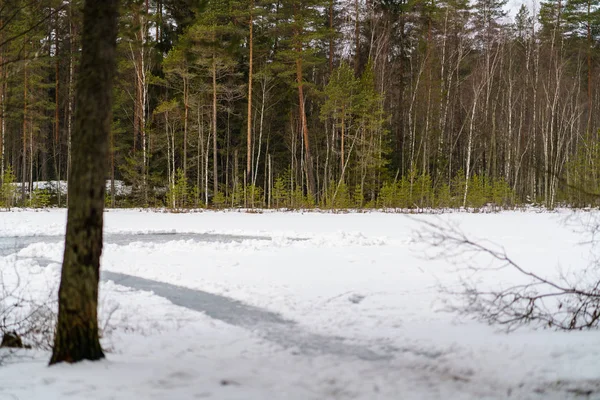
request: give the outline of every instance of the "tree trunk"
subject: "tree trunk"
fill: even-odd
[[[592,125],[592,65],[591,54],[593,46],[594,46],[593,41],[591,29],[591,23],[588,19],[587,26],[587,37],[588,41],[587,52],[587,65],[588,69],[587,78],[588,112],[588,116],[586,133],[590,133]],[[587,1],[587,13],[589,19],[590,14],[591,16],[591,1]]]
[[[469,187],[469,182],[471,171],[471,161],[473,144],[474,126],[475,117],[480,93],[485,83],[484,81],[479,87],[474,90],[474,95],[473,102],[470,119],[470,123],[468,140],[467,149],[467,155],[465,167],[465,181],[463,197],[463,207],[466,207]]]
[[[344,119],[345,112],[345,108],[343,105],[342,108],[341,130],[340,139],[341,137],[340,150],[340,180],[343,180],[343,173],[345,161],[345,117]]]
[[[59,71],[59,61],[60,59],[58,54],[59,44],[58,27],[59,29],[58,13],[56,18],[55,49],[55,55],[56,59],[55,66],[55,116],[54,114],[55,122],[54,127],[55,131],[54,150],[54,154],[55,172],[58,183],[58,205],[60,208],[61,202],[61,192],[60,188],[61,170],[60,134],[59,113],[59,88],[60,90],[59,80],[60,76]]]
[[[329,69],[329,75],[333,74],[333,66],[334,44],[334,28],[333,24],[334,0],[330,0],[329,9],[329,31],[330,29],[329,36],[329,57],[328,61]]]
[[[213,197],[218,193],[218,173],[217,150],[217,93],[216,64],[216,57],[213,53],[212,72],[212,84],[213,90],[212,97],[212,112],[213,143]]]
[[[23,113],[22,136],[22,149],[21,186],[21,200],[23,205],[25,205],[26,195],[26,191],[27,173],[26,175],[27,167],[27,95],[28,97],[27,88],[27,66],[26,63],[23,70],[24,72],[24,78],[23,101]]]
[[[254,170],[254,174],[252,178],[252,185],[256,185],[257,178],[261,151],[263,134],[264,130],[264,117],[265,113],[266,93],[267,85],[265,81],[262,87],[262,96],[260,116],[259,127],[258,149],[257,153],[255,166]]]
[[[141,70],[141,59],[140,55],[141,51],[134,50],[132,44],[129,44],[134,68],[136,76],[135,83],[135,93],[133,115],[133,153],[135,154],[138,149],[138,137],[140,134],[140,123],[139,125],[141,110],[141,104],[140,104],[142,95],[140,82],[141,82],[140,76]],[[141,17],[140,19],[141,9],[138,8],[139,4],[138,4],[133,12],[134,16],[133,26],[142,26]],[[140,40],[139,47],[144,47]],[[135,36],[137,36],[136,32]]]
[[[137,49],[130,44],[130,48],[135,74],[135,95],[134,104],[133,127],[134,143],[133,150],[134,154],[139,148],[142,152],[142,163],[138,166],[141,178],[141,183],[137,183],[140,187],[144,205],[148,205],[147,165],[148,159],[146,122],[148,89],[147,74],[147,65],[146,42],[148,35],[148,26],[149,4],[146,2],[144,11],[140,8],[135,10],[135,24],[138,28],[135,37],[137,41]],[[138,136],[141,142],[138,145]]]
[[[148,163],[147,137],[146,126],[146,121],[148,90],[146,56],[145,48],[148,35],[148,24],[147,17],[149,14],[149,8],[148,0],[146,0],[146,12],[140,32],[142,44],[140,58],[141,62],[140,77],[141,75],[140,83],[142,95],[140,103],[140,127],[142,143],[142,152],[143,156],[142,161],[142,187],[143,191],[144,205],[148,207],[148,173],[147,169]]]
[[[355,39],[355,50],[354,65],[354,69],[355,75],[359,75],[360,59],[360,33],[359,10],[359,5],[358,0],[356,0],[354,5],[355,9],[355,33],[354,31]]]
[[[30,201],[32,198],[34,177],[33,176],[34,151],[33,134],[33,122],[34,121],[30,120],[28,126],[27,124],[29,135],[29,168],[28,179],[29,177],[28,184],[28,195]]]
[[[111,208],[115,208],[116,204],[116,195],[115,172],[115,150],[114,137],[114,133],[111,128],[110,137],[110,145],[109,143],[110,149],[110,180]]]
[[[66,117],[67,125],[67,164],[66,179],[68,184],[71,171],[72,151],[72,133],[73,111],[73,86],[74,72],[75,42],[73,39],[76,34],[72,17],[72,2],[69,8],[69,18],[71,22],[69,24],[69,39],[70,45],[69,68],[67,103],[67,119]],[[67,191],[67,206],[69,201],[68,190]]]
[[[6,153],[5,151],[6,123],[5,106],[6,80],[4,64],[4,48],[0,48],[0,120],[1,118],[0,127],[0,186],[4,183],[5,166],[6,162],[5,157]],[[2,18],[0,18],[0,41],[4,38],[3,32],[4,26],[4,22]]]
[[[199,207],[200,201],[200,193],[202,181],[202,158],[204,153],[202,148],[204,127],[204,123],[201,118],[202,114],[201,104],[199,101],[197,104],[197,112],[196,116],[198,129],[198,143],[196,149],[196,208]]]
[[[252,148],[251,144],[252,138],[252,91],[253,69],[253,13],[254,1],[250,0],[250,5],[249,37],[249,65],[248,88],[247,120],[247,164],[246,171],[247,181],[250,181],[252,174]]]
[[[5,78],[3,70],[0,78],[2,81],[0,84],[1,91],[0,96],[1,105],[0,108],[1,117],[0,130],[0,184],[4,183],[5,168],[6,162],[6,147],[5,140],[6,134],[5,101],[6,86],[4,80]]]
[[[308,127],[305,109],[304,98],[304,94],[302,80],[302,62],[300,54],[296,61],[299,105],[299,109],[304,146],[305,154],[305,163],[307,178],[307,189],[310,194],[315,194],[315,185],[313,171],[312,159],[310,153],[310,149],[308,131]]]
[[[188,130],[189,108],[189,79],[186,77],[183,78],[184,94],[184,124],[183,147],[183,164],[182,166],[184,179],[188,180],[187,179],[187,152]]]
[[[108,171],[108,141],[111,124],[112,84],[116,68],[115,60],[117,27],[118,0],[87,1],[84,7],[84,20],[82,40],[82,53],[75,100],[75,128],[73,134],[73,149],[69,191],[69,203],[64,256],[59,294],[58,317],[52,357],[49,364],[102,359],[104,355],[99,342],[97,312],[100,258],[102,250],[105,182]]]

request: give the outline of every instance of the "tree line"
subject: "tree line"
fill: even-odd
[[[513,19],[506,14],[506,0],[308,0],[202,0],[121,0],[110,140],[107,206],[230,207],[478,207],[490,202],[502,207],[526,201],[552,207],[563,204],[579,206],[595,205],[600,190],[600,175],[598,49],[600,18],[597,0],[548,0],[530,9],[522,5]],[[45,195],[34,189],[33,181],[68,181],[73,127],[75,84],[79,70],[82,16],[81,0],[4,0],[0,2],[0,174],[2,180],[0,202],[27,204],[52,201],[64,206],[66,199],[59,189]]]

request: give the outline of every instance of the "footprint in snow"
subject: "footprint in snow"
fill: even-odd
[[[354,304],[358,304],[364,300],[366,296],[359,294],[353,294],[348,297],[348,299],[349,301]]]

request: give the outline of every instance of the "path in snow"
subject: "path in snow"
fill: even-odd
[[[176,305],[204,313],[210,317],[232,325],[250,330],[262,337],[283,347],[304,354],[329,354],[353,357],[368,361],[387,360],[394,358],[388,347],[385,351],[377,352],[360,345],[349,343],[345,338],[334,336],[327,336],[309,332],[292,320],[286,319],[279,314],[243,303],[227,297],[166,283],[108,271],[102,271],[102,280],[109,280],[121,285],[139,290],[150,291],[159,296],[167,299]]]
[[[214,242],[225,243],[241,242],[245,240],[258,240],[271,241],[272,237],[264,236],[234,235],[207,233],[188,233],[166,232],[158,233],[109,233],[104,235],[104,244],[128,245],[134,242],[164,243],[177,240],[192,240],[197,242],[214,243]],[[34,243],[54,243],[58,241],[64,241],[64,235],[45,235],[41,236],[27,236],[5,237],[0,236],[0,257],[16,253],[22,249]],[[304,240],[306,239],[292,238],[289,240]]]
[[[310,332],[296,322],[271,311],[252,306],[227,297],[171,284],[103,270],[101,277],[103,281],[109,281],[138,290],[149,291],[172,302],[173,304],[203,313],[210,317],[251,331],[263,338],[292,351],[302,354],[327,354],[357,358],[368,361],[391,360],[397,352],[410,352],[430,358],[437,358],[440,354],[435,353],[427,354],[413,350],[379,346],[378,352],[363,345],[350,343],[348,338],[323,335]],[[217,242],[224,243],[241,242],[245,240],[260,240],[271,241],[272,237],[201,233],[170,233],[120,234],[106,234],[104,244],[127,245],[134,242],[161,243],[177,240],[192,240],[196,242]],[[43,242],[49,243],[64,240],[64,236],[0,237],[0,257],[15,253],[34,243]],[[57,261],[39,257],[34,258],[42,267]],[[294,238],[290,240],[306,240]]]

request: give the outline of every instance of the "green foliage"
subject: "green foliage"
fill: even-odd
[[[272,35],[276,35],[281,46],[280,50],[277,54],[277,68],[279,73],[291,80],[295,80],[294,76],[295,68],[284,68],[288,65],[292,65],[297,59],[301,59],[303,66],[308,69],[326,61],[318,53],[318,46],[310,45],[325,39],[331,34],[326,27],[326,15],[322,12],[329,6],[329,0],[306,0],[300,1],[293,0],[289,1],[282,1],[273,16],[277,22],[276,30],[268,32]]]
[[[560,195],[560,199],[569,203],[577,207],[583,207],[596,206],[600,205],[600,143],[596,141],[593,138],[589,137],[579,143],[575,155],[565,166],[566,184],[562,188]]]
[[[320,207],[325,209],[329,208],[333,208],[332,204],[334,197],[336,189],[337,183],[334,181],[330,181],[326,189],[321,197]]]
[[[10,209],[14,205],[16,190],[16,186],[14,185],[16,178],[14,174],[11,166],[9,165],[5,170],[2,179],[0,189],[0,206]]]
[[[143,156],[140,151],[135,154],[124,158],[124,162],[120,166],[120,171],[125,181],[132,186],[132,191],[128,199],[133,205],[142,206],[148,206],[146,197],[149,189],[148,186],[148,176],[142,173]],[[117,194],[109,193],[110,197]]]
[[[201,189],[196,185],[194,185],[191,190],[190,195],[191,199],[194,203],[193,204],[195,208],[198,208],[202,206],[201,201],[202,203],[201,196]]]
[[[420,174],[417,178],[415,182],[412,201],[410,201],[419,208],[429,208],[433,206],[433,200],[434,196],[431,177],[427,174]]]
[[[453,202],[450,187],[448,184],[444,183],[439,186],[435,195],[435,208],[448,208],[453,206]]]
[[[491,197],[491,201],[495,206],[500,207],[509,207],[513,205],[514,200],[514,194],[512,190],[509,185],[504,178],[500,178],[500,179],[493,182],[492,187]]]
[[[365,201],[364,194],[361,185],[357,184],[354,188],[352,195],[352,199],[353,207],[358,208],[358,209],[363,208]]]
[[[104,204],[105,208],[110,208],[112,204],[112,199],[111,194],[109,190],[107,190],[105,191],[104,200]]]
[[[315,199],[313,195],[305,195],[301,187],[296,185],[296,188],[292,191],[291,195],[289,208],[298,209],[310,209],[315,207]]]
[[[344,209],[351,208],[353,204],[347,185],[343,182],[339,183],[331,182],[329,186],[328,192],[325,197],[326,201],[324,205],[325,208],[336,209]]]
[[[451,185],[443,183],[435,191],[431,177],[427,174],[421,174],[415,169],[411,169],[408,174],[395,183],[385,182],[379,192],[377,206],[383,208],[398,208],[402,209],[421,208],[454,208],[461,207],[464,199],[465,179],[462,169],[453,179]],[[503,178],[491,183],[486,179],[475,174],[469,180],[469,188],[467,194],[467,207],[479,209],[487,204],[491,204],[498,208],[510,207],[513,203],[514,193]]]
[[[382,208],[391,208],[396,207],[397,203],[397,185],[394,183],[384,182],[384,183],[379,193],[378,200],[378,206]]]
[[[292,191],[290,201],[290,208],[298,209],[303,208],[304,208],[304,202],[305,198],[304,194],[302,190],[303,189],[298,186]]]
[[[247,185],[244,189],[245,191],[246,207],[253,208],[258,207],[262,207],[264,206],[263,202],[264,196],[262,188],[258,187],[254,185]]]
[[[294,190],[290,190],[291,184],[291,171],[287,170],[286,172],[276,178],[273,184],[271,195],[271,207],[276,208],[303,209],[315,207],[316,202],[314,196],[309,196],[305,195],[300,185],[295,185]]]
[[[227,200],[223,193],[219,190],[214,196],[212,200],[212,203],[215,208],[223,208],[227,206]]]
[[[239,207],[256,208],[264,207],[264,196],[263,189],[257,186],[253,185],[248,185],[244,187],[243,185],[237,184],[234,189],[230,194],[228,203],[233,207]]]
[[[474,208],[480,208],[484,206],[488,200],[489,196],[488,195],[490,191],[489,186],[484,178],[476,174],[474,174],[469,180],[469,185],[468,185],[466,206]]]
[[[185,177],[182,169],[177,169],[176,176],[174,184],[167,192],[167,207],[174,209],[181,209],[185,208],[189,206],[189,192],[187,180]]]
[[[358,111],[357,107],[360,94],[359,80],[355,78],[354,72],[344,61],[332,74],[329,82],[325,88],[324,92],[326,99],[321,108],[320,117],[322,121],[327,121],[330,117],[334,122],[335,126],[343,131],[345,130],[347,125],[351,124],[353,114]]]
[[[466,180],[465,171],[461,168],[453,178],[452,177],[450,188],[452,197],[451,206],[455,208],[463,206],[463,201],[465,192],[466,184]]]
[[[566,22],[567,32],[576,37],[586,37],[588,26],[595,35],[600,27],[600,0],[570,0],[565,2],[564,12],[563,16]],[[589,37],[589,40],[595,40],[594,37]]]
[[[384,95],[377,89],[373,61],[369,60],[359,81],[359,91],[354,109],[354,116],[355,126],[360,128],[360,136],[361,140],[357,141],[355,152],[357,159],[355,163],[355,168],[360,170],[369,177],[364,183],[364,188],[367,192],[379,190],[379,182],[374,177],[387,175],[386,165],[387,167],[391,150],[389,132],[386,128],[388,121],[389,115],[384,108]]]
[[[31,198],[27,201],[27,206],[31,208],[45,208],[49,206],[51,202],[51,194],[49,190],[45,189],[34,189],[31,194]]]
[[[412,195],[411,193],[412,189],[412,185],[410,181],[409,182],[409,177],[403,176],[400,180],[396,182],[394,190],[394,196],[395,196],[393,201],[394,207],[407,208],[412,207]]]
[[[408,175],[403,177],[395,183],[384,183],[379,196],[381,199],[381,206],[385,208],[424,208],[433,206],[434,198],[434,194],[431,177],[427,174],[419,174],[417,170],[414,168],[409,171]]]
[[[227,205],[231,207],[244,207],[246,199],[245,195],[246,195],[243,185],[238,182],[234,184],[233,190],[229,194],[229,196],[225,196]]]
[[[314,194],[310,193],[309,193],[305,195],[303,199],[303,206],[302,208],[306,209],[310,209],[315,208],[316,204],[316,200]]]
[[[286,187],[283,177],[278,177],[275,181],[272,192],[272,207],[277,208],[281,208],[288,207],[290,202],[290,196],[289,192]]]

